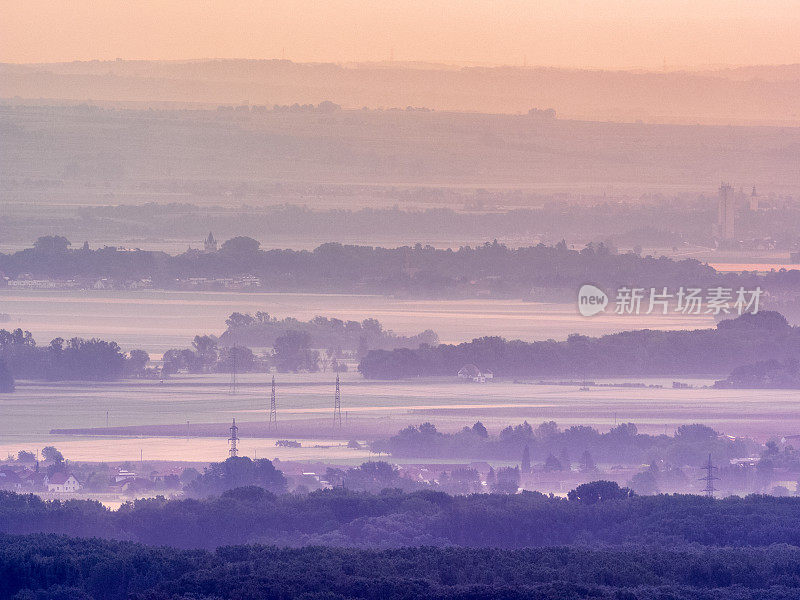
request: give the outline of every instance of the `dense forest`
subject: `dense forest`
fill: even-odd
[[[405,492],[391,488],[375,494],[338,488],[299,494],[275,494],[258,487],[237,488],[206,499],[167,500],[162,497],[136,500],[113,512],[92,500],[45,501],[36,496],[0,491],[0,532],[13,534],[47,533],[129,540],[154,545],[209,549],[228,544],[263,543],[291,546],[320,545],[374,547],[397,547],[418,545],[515,548],[576,544],[656,544],[669,545],[698,544],[723,547],[780,544],[800,545],[800,498],[753,495],[719,500],[691,495],[632,496],[614,483],[595,482],[579,486],[569,498],[550,497],[540,493],[451,495],[431,490]]]
[[[526,378],[559,377],[628,377],[712,375],[722,376],[741,366],[768,359],[784,360],[800,356],[800,328],[790,326],[781,314],[767,311],[720,321],[714,329],[675,331],[636,330],[594,338],[577,334],[570,335],[564,342],[550,340],[530,343],[517,340],[510,341],[497,337],[486,337],[455,345],[423,346],[417,349],[375,350],[368,353],[359,363],[359,371],[369,379],[393,379],[424,376],[455,376],[464,365],[474,364],[481,370],[491,370],[495,376]]]
[[[326,547],[292,549],[263,546],[229,546],[210,551],[183,550],[143,546],[135,543],[38,535],[18,536],[0,535],[0,597],[22,600],[255,600],[270,598],[314,600],[408,600],[414,598],[441,600],[565,600],[590,598],[600,600],[789,600],[800,595],[800,549],[785,545],[745,548],[631,546],[624,548],[559,547],[518,550],[420,547],[384,550],[366,550]]]
[[[261,288],[276,291],[350,292],[431,296],[509,296],[537,298],[542,290],[564,290],[564,299],[574,300],[578,287],[591,281],[610,291],[623,286],[666,288],[724,286],[751,290],[758,286],[772,290],[797,289],[800,285],[800,271],[780,271],[761,276],[753,274],[722,274],[694,259],[676,260],[639,255],[634,253],[616,254],[603,244],[588,246],[579,251],[570,249],[563,241],[553,246],[540,245],[513,249],[496,242],[445,250],[419,244],[413,247],[386,248],[327,243],[312,250],[261,250],[258,240],[242,236],[226,240],[216,252],[188,251],[175,257],[163,252],[122,250],[111,247],[93,250],[86,246],[72,250],[69,240],[60,236],[46,236],[38,239],[33,247],[10,254],[0,254],[0,271],[13,279],[25,274],[35,278],[76,279],[94,281],[104,278],[125,282],[149,279],[155,287],[170,288],[192,279],[210,280],[245,275],[258,277]]]

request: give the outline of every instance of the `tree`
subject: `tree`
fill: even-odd
[[[191,467],[187,467],[181,472],[180,477],[180,481],[183,485],[187,485],[199,477],[200,473],[195,468]]]
[[[173,374],[177,373],[182,369],[187,367],[187,365],[181,350],[175,349],[170,349],[165,352],[162,357],[163,363],[163,372],[166,374]]]
[[[526,444],[523,450],[521,465],[521,472],[527,474],[531,472],[531,464],[530,449],[528,445]]]
[[[571,501],[589,504],[613,500],[620,500],[632,497],[635,494],[628,488],[622,488],[615,482],[603,480],[596,481],[579,485],[568,493],[568,499]]]
[[[22,450],[17,453],[17,458],[18,462],[31,463],[35,462],[35,453],[28,451]]]
[[[71,244],[67,238],[60,236],[41,236],[34,242],[33,246],[35,251],[43,253],[52,254],[62,253],[66,252]]]
[[[719,435],[713,428],[700,424],[692,424],[690,425],[681,425],[676,431],[674,439],[691,443],[696,443],[709,442],[715,440]]]
[[[490,490],[493,489],[497,481],[496,473],[494,469],[490,466],[489,470],[486,477],[486,483]]]
[[[70,379],[98,381],[105,381],[119,379],[123,374],[125,358],[116,342],[109,342],[97,339],[86,340],[81,338],[73,338],[68,341],[63,353],[63,360],[62,369],[64,373],[63,378]]]
[[[249,372],[255,369],[255,356],[251,349],[243,346],[235,346],[223,349],[220,353],[219,359],[216,365],[217,372],[232,372],[235,364],[236,372]]]
[[[484,439],[488,439],[488,432],[486,428],[482,423],[483,422],[478,421],[472,426],[472,430],[479,438]]]
[[[512,494],[516,494],[519,488],[520,476],[520,472],[518,467],[500,467],[496,473],[496,482],[492,490],[497,493]]]
[[[249,314],[244,314],[237,312],[233,312],[226,321],[226,325],[228,329],[235,329],[247,327],[252,325],[255,323],[255,319]]]
[[[586,449],[581,456],[580,461],[580,470],[585,473],[594,472],[597,468],[594,460],[592,456]]]
[[[248,457],[230,457],[226,461],[209,465],[202,474],[188,484],[186,491],[195,496],[216,495],[234,488],[248,486],[258,486],[275,493],[281,493],[286,491],[287,484],[283,473],[275,468],[272,462],[267,459],[252,460]]]
[[[559,461],[563,470],[567,470],[567,471],[571,470],[571,458],[568,451],[566,447],[562,447],[559,453]]]
[[[252,255],[258,252],[261,244],[256,240],[252,238],[244,236],[238,236],[224,242],[219,251],[224,254],[243,256]]]
[[[545,462],[544,466],[544,470],[552,472],[555,471],[561,471],[563,467],[561,463],[553,454],[549,454]]]
[[[48,476],[51,476],[55,473],[61,472],[65,466],[65,461],[63,455],[54,446],[45,446],[42,451],[42,455],[45,461],[50,463],[47,469]]]
[[[346,488],[356,490],[361,490],[376,493],[385,489],[399,487],[401,483],[398,470],[390,464],[383,461],[372,461],[361,464],[359,467],[348,469],[345,473],[342,479],[342,485]]]
[[[218,345],[217,340],[214,336],[204,335],[196,335],[192,343],[200,363],[202,369],[208,369],[216,363],[218,355]]]
[[[636,494],[643,495],[654,495],[659,493],[658,482],[652,470],[647,470],[634,475],[628,483],[628,485]]]
[[[0,393],[11,393],[15,391],[15,380],[6,363],[5,360],[0,360]]]
[[[42,456],[45,462],[63,462],[64,460],[62,453],[52,446],[47,446],[42,449]]]
[[[288,331],[276,339],[274,345],[276,365],[279,371],[284,372],[304,370],[314,372],[319,371],[319,353],[310,348],[311,339],[309,333],[304,331]]]
[[[480,477],[478,472],[474,469],[466,467],[454,469],[450,472],[448,490],[450,493],[463,494],[473,493],[479,490],[480,484]]]
[[[135,350],[131,350],[125,362],[125,372],[128,377],[139,377],[143,375],[150,358],[149,354],[143,350],[133,349]]]

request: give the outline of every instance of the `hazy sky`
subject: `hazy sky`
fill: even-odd
[[[546,65],[584,67],[661,67],[663,60],[670,66],[697,66],[724,64],[800,63],[800,0],[293,0],[273,1],[231,0],[0,0],[0,62],[27,62],[101,59],[278,58],[282,56],[297,61],[332,61],[387,60],[393,51],[394,59],[470,63]]]

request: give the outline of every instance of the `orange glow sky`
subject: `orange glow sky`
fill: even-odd
[[[217,0],[0,0],[0,62],[39,62],[101,59],[286,58],[298,61],[383,61],[393,55],[397,61],[417,60],[455,63],[518,64],[605,68],[660,68],[664,62],[671,67],[699,67],[713,65],[800,63],[800,0],[287,0],[281,1]]]

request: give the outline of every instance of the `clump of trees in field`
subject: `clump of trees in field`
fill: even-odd
[[[335,318],[317,316],[308,321],[301,321],[290,317],[279,319],[260,311],[253,314],[233,312],[226,321],[227,329],[220,337],[220,345],[231,346],[235,343],[255,347],[275,347],[278,339],[289,333],[308,335],[308,343],[311,347],[328,350],[328,355],[339,355],[343,352],[354,353],[361,356],[371,349],[392,349],[400,347],[415,348],[421,344],[438,345],[438,337],[435,332],[428,330],[414,336],[400,336],[389,330],[385,330],[377,319],[366,319],[360,322],[351,320],[345,321]]]
[[[782,361],[774,359],[760,361],[735,368],[727,378],[715,382],[716,388],[763,389],[800,389],[800,361],[795,357],[789,357]]]
[[[328,362],[323,363],[318,350],[312,349],[308,332],[288,331],[275,339],[273,351],[258,356],[248,347],[240,345],[221,346],[217,336],[205,335],[195,336],[191,348],[171,349],[163,354],[163,368],[165,375],[173,374],[183,370],[193,373],[226,372],[245,372],[266,371],[274,366],[278,372],[318,372],[323,364],[327,368]],[[345,371],[347,366],[334,360],[330,363],[335,371]]]
[[[14,379],[111,381],[126,377],[137,377],[145,374],[149,357],[147,353],[141,350],[133,350],[128,354],[124,354],[116,342],[97,339],[72,338],[68,340],[61,338],[55,338],[46,346],[38,346],[30,332],[17,329],[10,331],[3,329],[0,333],[0,387],[4,391],[13,391]]]
[[[195,336],[191,348],[171,349],[164,354],[164,370],[168,374],[184,370],[192,373],[215,372],[230,372],[235,368],[238,372],[263,371],[274,367],[279,372],[315,372],[321,370],[339,372],[348,371],[345,359],[363,356],[372,348],[416,347],[422,344],[438,343],[438,335],[429,330],[412,337],[399,336],[387,330],[376,319],[367,319],[361,322],[345,321],[318,316],[305,322],[289,317],[280,320],[260,311],[254,315],[235,312],[226,320],[227,329],[221,336],[205,335]],[[256,355],[251,348],[268,348],[260,355]]]
[[[276,469],[271,461],[267,459],[260,459],[252,460],[247,457],[232,457],[221,463],[213,463],[206,468],[204,472],[190,482],[186,489],[189,494],[201,497],[220,494],[230,489],[253,486],[275,493],[284,493],[287,489],[287,482],[282,472]]]
[[[397,458],[522,460],[527,451],[528,460],[538,461],[537,468],[554,471],[569,470],[573,464],[585,472],[594,472],[596,462],[631,464],[642,464],[663,460],[674,466],[698,465],[711,453],[716,461],[727,463],[733,458],[757,455],[761,445],[747,438],[730,438],[705,425],[691,424],[678,427],[673,436],[641,434],[634,423],[621,423],[603,434],[591,426],[577,425],[562,429],[554,421],[544,422],[534,428],[527,421],[517,425],[508,425],[492,436],[480,421],[453,433],[440,432],[432,423],[408,426],[389,438],[374,441],[371,445],[373,451],[386,453]]]

